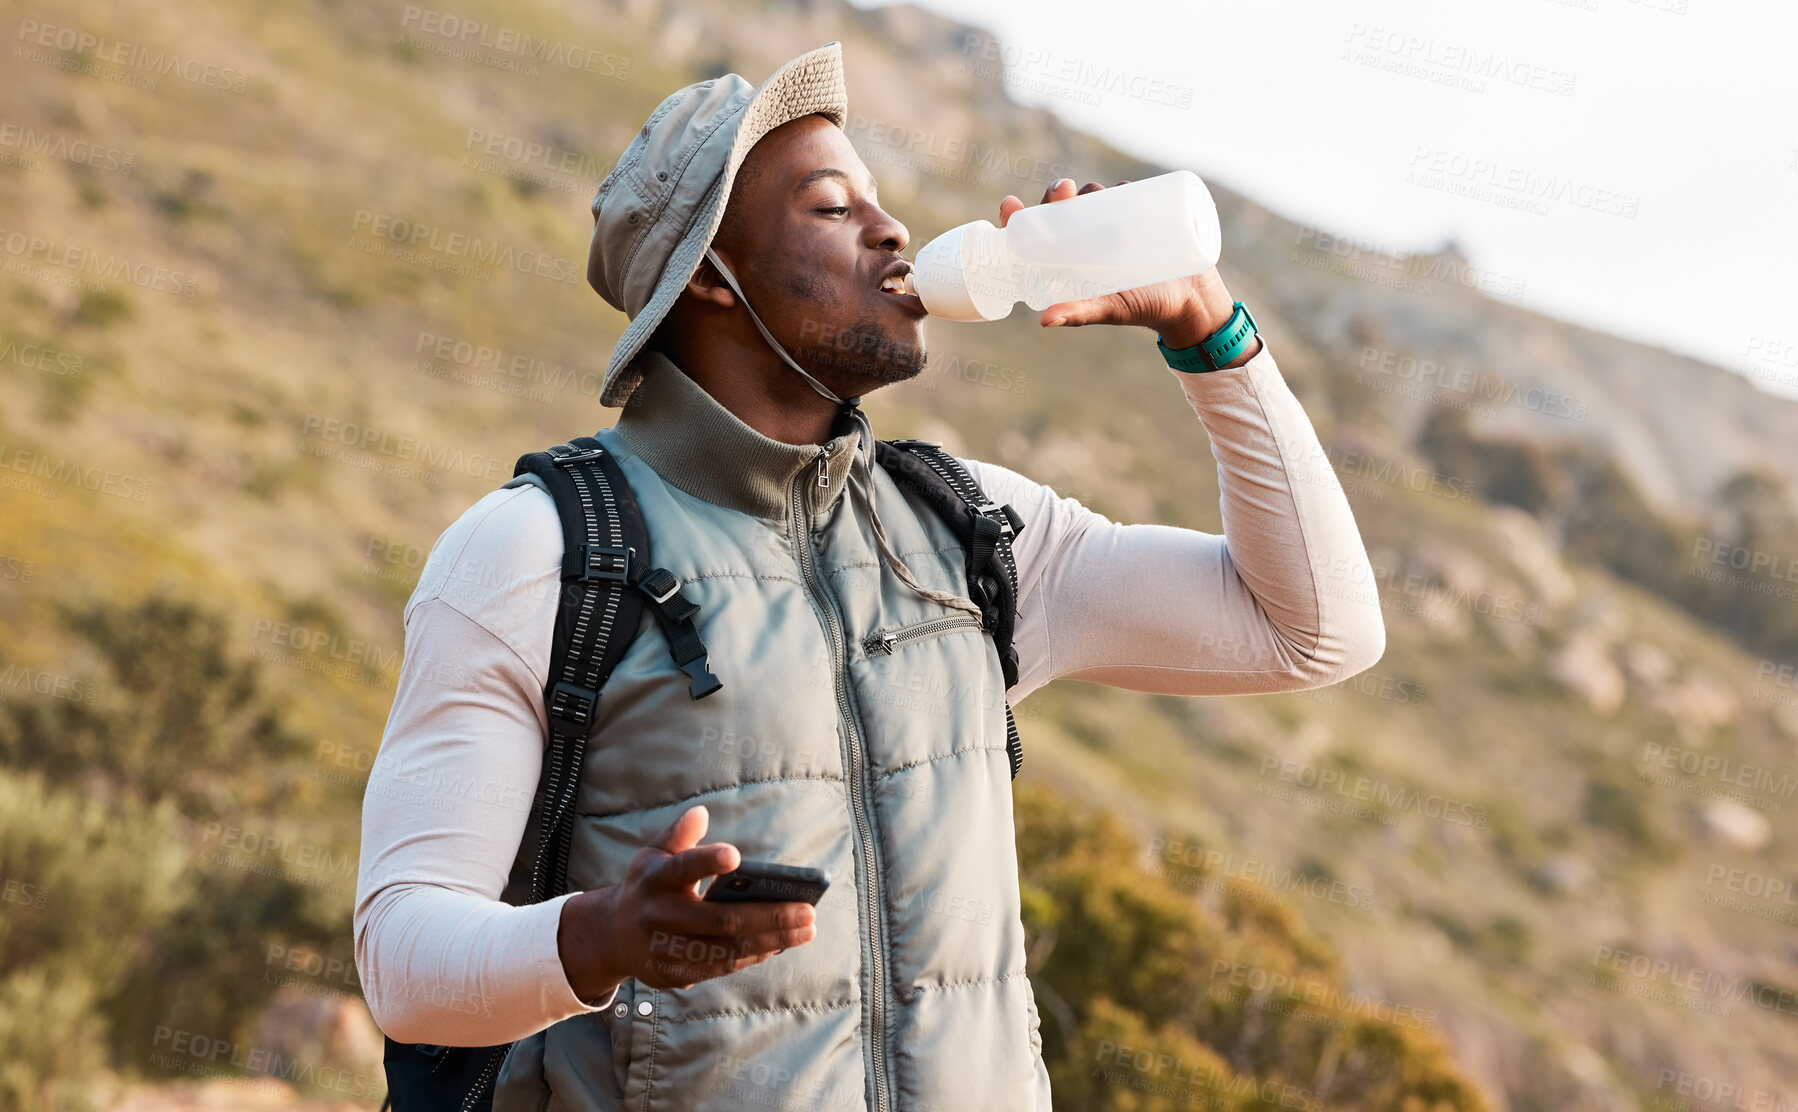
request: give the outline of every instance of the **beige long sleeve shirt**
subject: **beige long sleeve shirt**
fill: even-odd
[[[525,826],[542,763],[547,722],[542,702],[558,596],[563,541],[553,502],[529,486],[491,492],[462,515],[438,540],[405,612],[405,655],[396,695],[366,792],[355,924],[356,961],[368,1003],[381,1028],[398,1041],[483,1046],[523,1037],[592,1007],[575,998],[558,957],[557,930],[564,897],[521,908],[499,901]],[[1384,651],[1384,632],[1374,580],[1350,508],[1312,427],[1265,347],[1242,367],[1199,375],[1170,371],[1207,433],[1219,471],[1223,536],[1151,524],[1120,525],[1007,468],[964,460],[993,501],[1011,504],[1028,524],[1013,544],[1020,582],[1018,621],[1019,683],[1008,692],[1014,705],[1054,678],[1071,677],[1161,694],[1212,695],[1293,690],[1336,682],[1370,666]]]

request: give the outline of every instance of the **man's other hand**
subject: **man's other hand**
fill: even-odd
[[[558,950],[571,987],[582,1001],[601,1000],[627,978],[655,988],[683,988],[751,966],[815,937],[815,909],[804,902],[726,904],[705,902],[697,892],[700,880],[736,869],[742,857],[729,843],[698,844],[710,819],[705,806],[693,806],[633,857],[621,884],[577,894],[564,903],[558,931]]]

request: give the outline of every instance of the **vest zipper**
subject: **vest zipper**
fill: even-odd
[[[983,624],[966,613],[955,616],[930,620],[913,625],[876,633],[864,640],[862,648],[867,655],[885,655],[914,642],[943,634],[959,628],[981,629]]]
[[[792,509],[794,524],[800,532],[795,546],[802,577],[822,618],[829,642],[837,708],[845,731],[847,771],[846,782],[867,882],[864,909],[867,917],[869,944],[863,957],[873,972],[868,1041],[870,1064],[876,1091],[876,1112],[889,1112],[890,1100],[886,1066],[886,976],[880,927],[880,880],[865,792],[865,767],[861,734],[850,703],[846,674],[847,640],[838,615],[817,572],[812,551],[812,518],[806,503],[805,474],[802,470],[792,486]],[[826,457],[822,449],[818,458],[818,486],[827,486]]]

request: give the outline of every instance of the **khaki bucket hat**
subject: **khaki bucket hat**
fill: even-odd
[[[623,406],[642,377],[642,364],[635,359],[674,304],[718,230],[737,170],[753,144],[782,123],[818,113],[842,128],[848,114],[839,42],[832,42],[790,60],[757,88],[735,73],[689,85],[662,100],[597,189],[591,208],[594,220],[587,270],[588,283],[610,304],[625,313],[630,321],[611,352],[600,396],[602,406]]]

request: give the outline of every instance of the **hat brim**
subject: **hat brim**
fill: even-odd
[[[648,302],[625,328],[611,352],[600,397],[602,406],[623,406],[642,378],[644,369],[637,359],[653,333],[675,304],[720,226],[736,173],[752,146],[777,126],[812,114],[823,115],[841,129],[848,116],[839,42],[832,42],[790,60],[760,85],[744,105],[722,172],[689,216],[689,223],[672,252]]]

